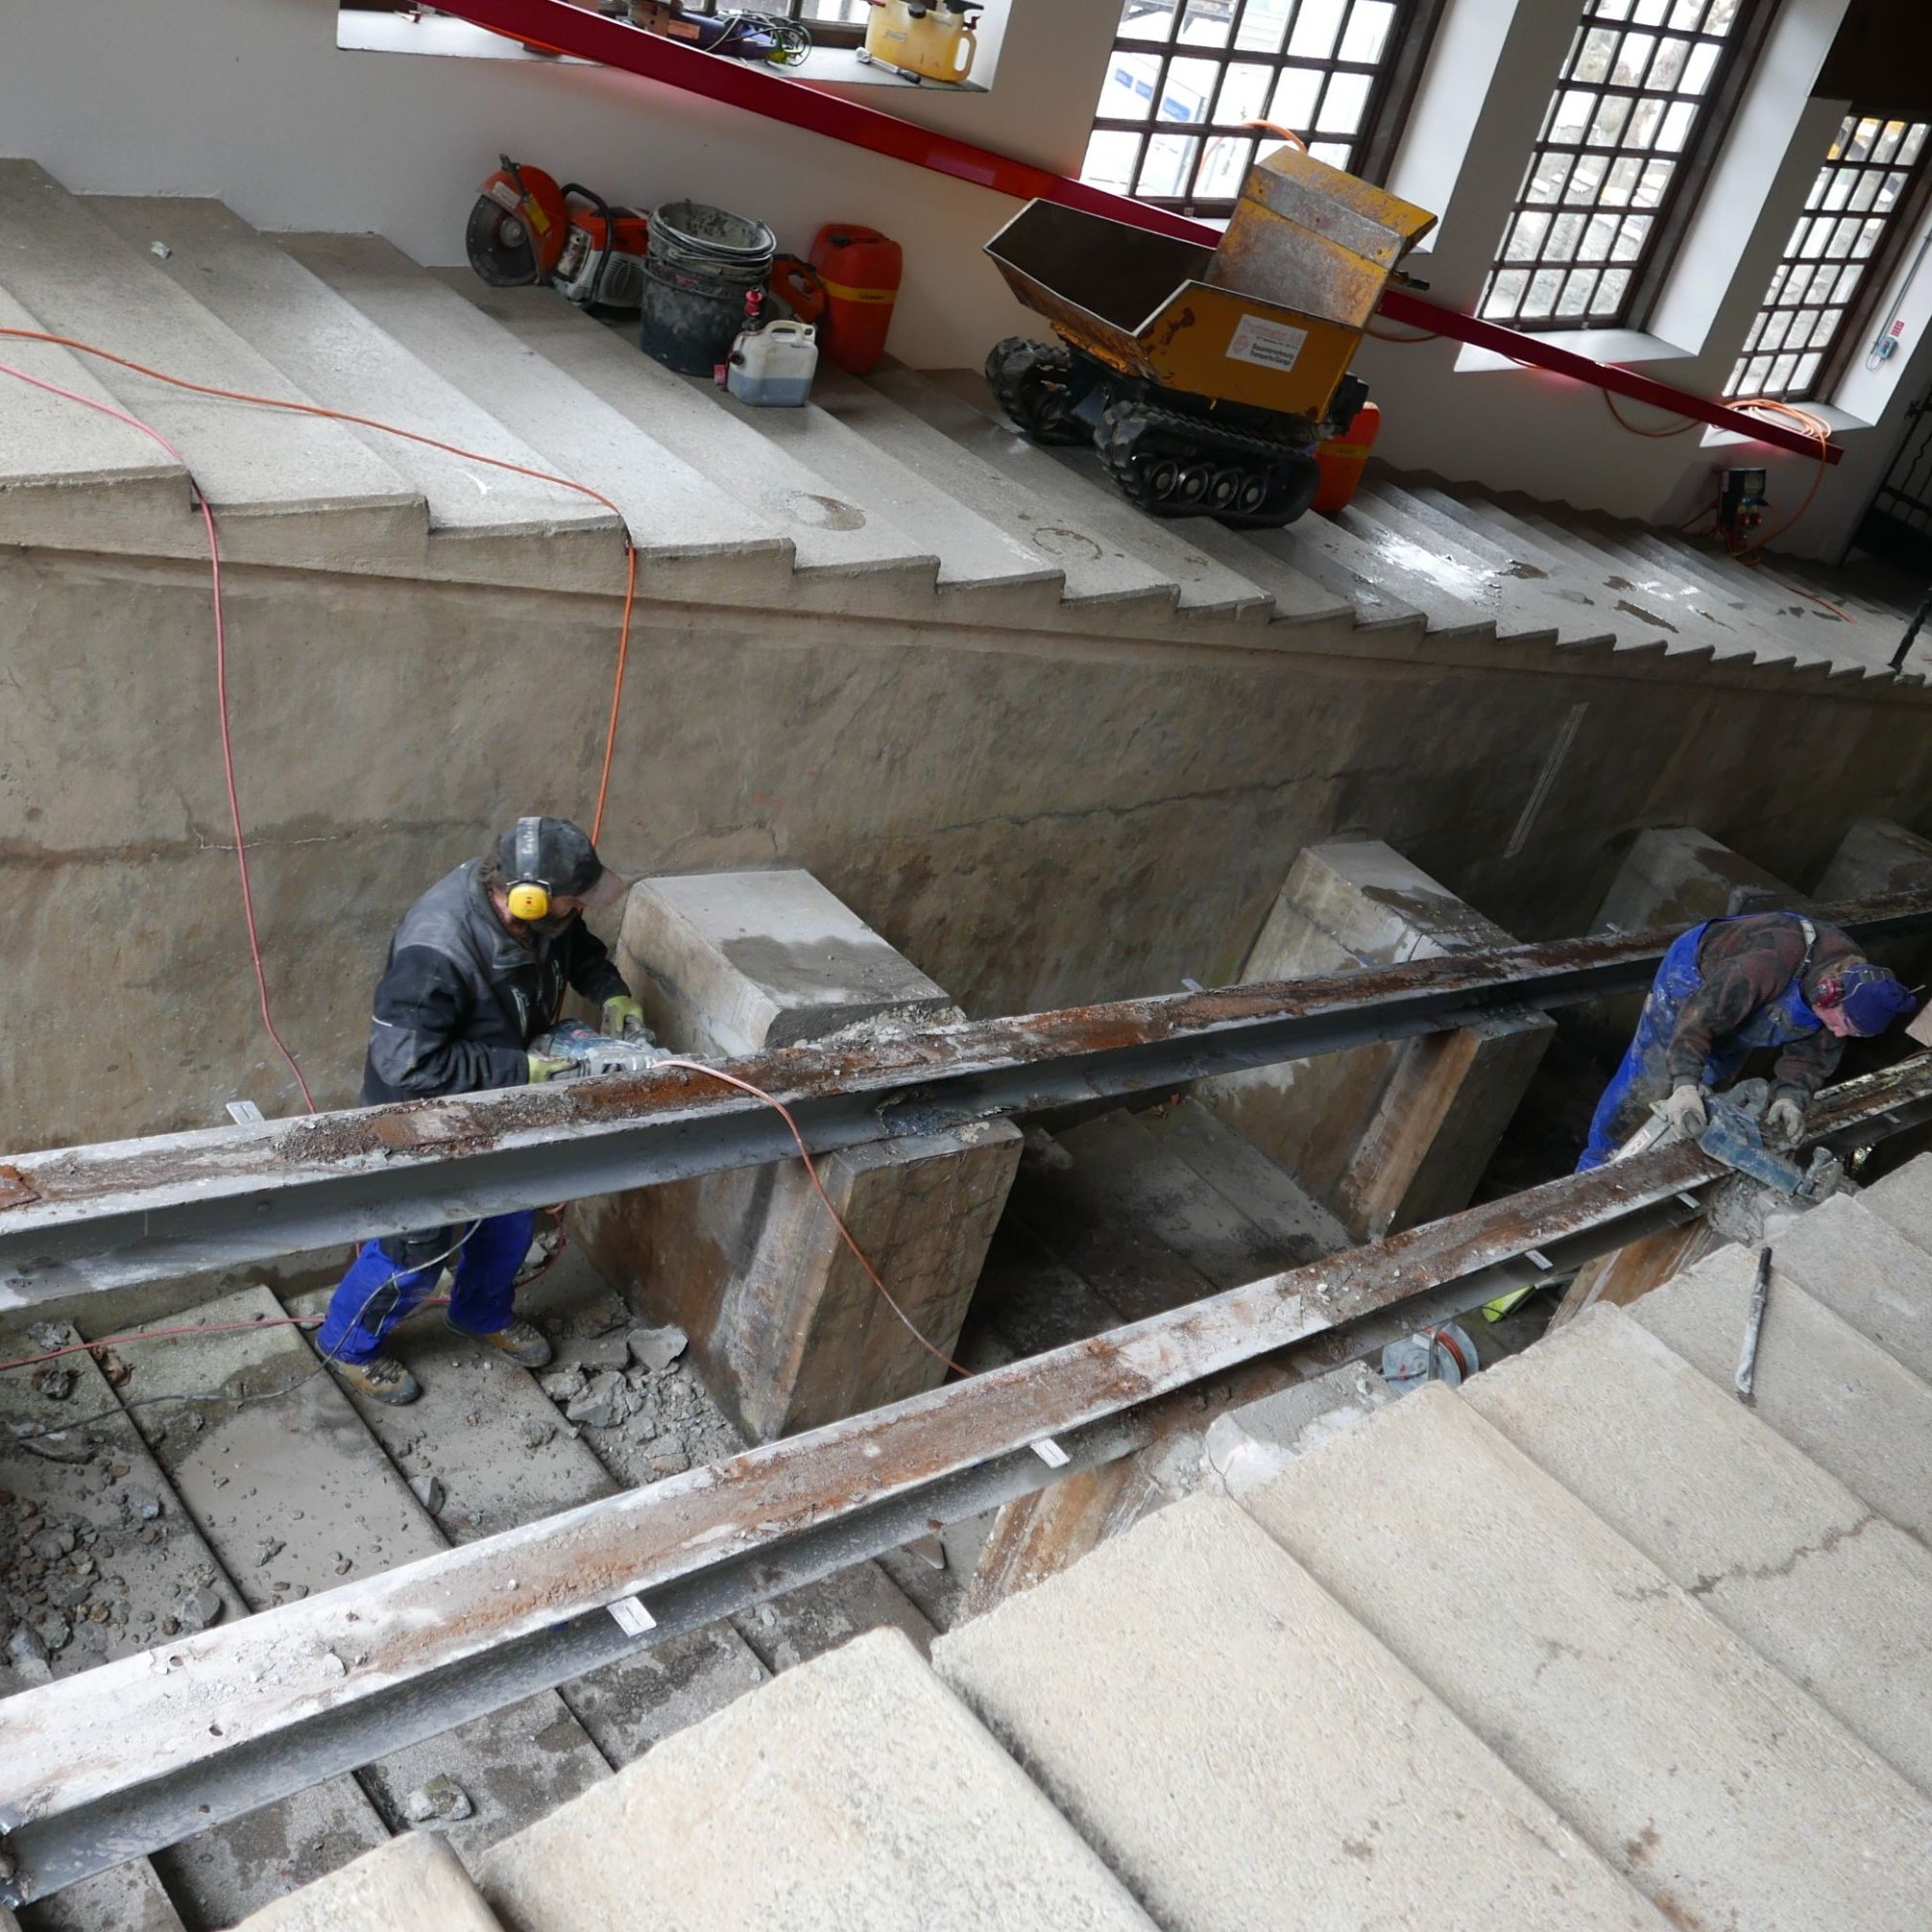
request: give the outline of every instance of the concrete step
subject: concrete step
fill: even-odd
[[[1889,1223],[1928,1255],[1932,1255],[1932,1155],[1922,1155],[1861,1189],[1858,1197],[1861,1207]]]
[[[1493,613],[1465,595],[1465,586],[1444,583],[1440,574],[1411,567],[1414,560],[1391,554],[1392,546],[1373,544],[1336,521],[1310,512],[1283,530],[1242,533],[1241,542],[1280,554],[1332,592],[1352,599],[1360,624],[1396,628],[1413,625],[1418,618],[1430,639],[1479,643],[1495,638]]]
[[[1672,532],[1649,530],[1637,525],[1616,524],[1616,539],[1627,553],[1662,575],[1666,583],[1687,582],[1709,600],[1709,606],[1733,631],[1749,632],[1753,627],[1792,648],[1802,662],[1822,650],[1834,658],[1857,642],[1848,628],[1815,606],[1790,594],[1765,575],[1731,563],[1728,558],[1702,550]]]
[[[427,1834],[415,1833],[391,1841],[294,1894],[275,1901],[250,1917],[237,1932],[501,1932],[500,1925],[447,1845]]]
[[[342,425],[326,419],[267,412],[173,388],[101,361],[93,374],[122,406],[171,440],[221,520],[223,554],[230,560],[312,566],[320,554],[352,567],[384,570],[420,567],[428,524],[423,498],[395,467],[367,449]],[[0,285],[46,329],[90,342],[170,375],[223,388],[308,401],[287,376],[165,275],[156,260],[129,248],[105,222],[29,161],[0,161]],[[191,554],[205,544],[198,519],[185,520],[177,554]]]
[[[549,469],[544,458],[297,261],[215,200],[99,197],[85,201],[133,249],[166,248],[160,271],[249,343],[307,396],[326,407],[395,424],[432,441],[417,442],[351,424],[350,433],[406,478],[427,502],[431,531],[430,575],[553,588],[619,587],[623,574],[622,537],[615,514],[581,494],[431,446],[441,442],[526,469]]]
[[[179,548],[187,536],[201,534],[185,469],[139,428],[13,377],[0,377],[0,481],[8,542],[60,547],[166,551]],[[87,358],[51,344],[0,336],[0,362],[110,408],[120,408]],[[43,331],[43,325],[0,287],[0,327]]]
[[[437,271],[453,291],[793,543],[797,571],[788,598],[794,605],[892,616],[932,615],[936,607],[937,548],[886,515],[871,501],[853,501],[828,492],[828,477],[796,452],[776,445],[707,385],[672,375],[611,329],[603,327],[547,288],[491,288],[467,270]],[[867,495],[876,494],[884,468],[875,462]]]
[[[1120,1324],[1120,1312],[1033,1233],[1016,1212],[1006,1215],[992,1241],[961,1339],[962,1350],[996,1340],[1001,1361],[1018,1359],[1064,1347]]]
[[[1223,625],[1265,627],[1272,613],[1272,599],[1252,580],[1191,543],[1193,520],[1179,527],[1147,516],[1118,494],[1088,451],[1044,449],[1030,442],[998,416],[982,381],[974,372],[945,371],[921,376],[895,369],[876,379],[882,391],[1047,504],[1069,536],[1093,542],[1111,570],[1126,565],[1122,587],[1165,597],[1169,609],[1213,620],[1217,634]]]
[[[1819,1925],[1899,1928],[1916,1921],[1932,1869],[1932,1804],[1453,1395],[1436,1384],[1417,1391],[1296,1462],[1277,1483],[1247,1495],[1243,1506],[1602,1856],[1676,1924],[1747,1924],[1758,1932],[1814,1932]]]
[[[1932,1555],[1616,1307],[1595,1309],[1529,1351],[1465,1382],[1462,1394],[1479,1413],[1735,1633],[1918,1787],[1932,1792]]]
[[[545,468],[592,487],[617,504],[640,557],[640,590],[655,597],[695,596],[724,602],[780,600],[791,587],[793,546],[771,520],[746,505],[485,314],[452,288],[376,236],[298,235],[275,238],[292,256],[534,450]]]
[[[217,1571],[213,1586],[202,1581],[213,1562],[93,1355],[84,1352],[62,1358],[53,1382],[36,1387],[41,1369],[26,1367],[0,1375],[0,1487],[10,1499],[0,1505],[0,1620],[11,1637],[22,1627],[33,1628],[46,1653],[46,1674],[54,1680],[162,1642],[159,1625],[188,1594],[212,1588],[226,1614],[242,1612],[241,1601]],[[182,1932],[181,1921],[149,1860],[137,1859],[50,1895],[32,1907],[34,1932]],[[57,1441],[62,1450],[84,1443],[93,1451],[84,1461],[58,1460],[35,1452],[21,1435],[70,1428]],[[0,1698],[43,1678],[0,1662]],[[35,1539],[48,1535],[73,1544],[64,1555],[36,1549]],[[71,1346],[81,1338],[63,1323],[45,1335],[51,1346]]]
[[[1775,1264],[1814,1297],[1924,1380],[1932,1381],[1932,1257],[1888,1219],[1866,1208],[1858,1197],[1840,1195],[1803,1214],[1774,1223],[1766,1237],[1774,1249]]]
[[[671,1739],[594,1791],[490,1852],[477,1875],[481,1891],[505,1923],[522,1932],[605,1932],[640,1922],[640,1900],[662,1932],[1037,1932],[1047,1926],[1103,1932],[1149,1932],[1150,1920],[1048,1802],[897,1635],[879,1632],[786,1675],[722,1714]]]
[[[1661,1927],[1664,1921],[1289,1556],[1231,1503],[1199,1496],[1177,1504],[940,1641],[934,1664],[1168,1932],[1246,1932],[1263,1925],[1429,1927],[1432,1932],[1487,1932],[1490,1927]]]
[[[253,1609],[441,1550],[447,1541],[297,1328],[283,1324],[283,1311],[267,1288],[254,1288],[197,1308],[197,1323],[256,1323],[238,1330],[129,1344],[122,1351],[134,1370],[129,1394],[278,1391],[275,1399],[249,1404],[170,1405],[134,1410],[135,1419],[187,1510]],[[440,1775],[453,1778],[472,1806],[469,1817],[439,1828],[458,1855],[472,1863],[483,1848],[604,1777],[606,1762],[554,1692],[546,1692],[375,1761],[358,1775],[390,1831],[406,1829],[408,1796]],[[264,1860],[235,1871],[241,1917],[285,1887]],[[340,1853],[315,1867],[327,1870],[346,1861]],[[179,1849],[193,1855],[201,1839]]]
[[[1932,1387],[1816,1299],[1775,1264],[1756,1370],[1754,1413],[1893,1523],[1932,1548]],[[1733,1246],[1721,1250],[1631,1304],[1633,1318],[1725,1392],[1732,1388],[1756,1270],[1754,1253]]]

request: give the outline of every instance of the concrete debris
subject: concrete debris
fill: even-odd
[[[614,1371],[606,1371],[597,1375],[584,1391],[568,1404],[564,1412],[569,1421],[594,1428],[611,1428],[627,1421],[642,1407],[642,1399],[625,1377]]]
[[[152,1521],[161,1516],[163,1508],[160,1498],[152,1492],[140,1489],[128,1489],[122,1493],[121,1504],[124,1515],[130,1520]]]
[[[554,1425],[532,1419],[525,1425],[524,1438],[527,1447],[533,1450],[540,1449],[555,1438],[557,1431]]]
[[[579,1364],[590,1369],[622,1368],[629,1366],[630,1354],[627,1337],[620,1331],[614,1331],[605,1336],[574,1344],[571,1350]]]
[[[43,1644],[46,1653],[51,1654],[64,1649],[71,1639],[71,1627],[67,1617],[49,1609],[35,1620],[33,1627]]]
[[[41,1435],[22,1435],[15,1445],[25,1452],[46,1461],[67,1464],[83,1464],[92,1461],[97,1453],[96,1446],[92,1441],[68,1432]]]
[[[6,1645],[6,1659],[23,1681],[31,1684],[51,1681],[48,1647],[43,1636],[31,1624],[22,1623],[13,1633]]]
[[[949,1567],[946,1548],[937,1534],[928,1534],[916,1539],[904,1546],[909,1554],[922,1561],[935,1571],[944,1571]]]
[[[180,1631],[192,1634],[219,1621],[223,1613],[224,1605],[221,1597],[211,1588],[201,1588],[185,1594],[175,1608],[173,1619]]]
[[[419,1474],[409,1478],[409,1486],[418,1501],[431,1515],[441,1513],[445,1499],[444,1486],[435,1474]]]
[[[422,1826],[460,1822],[473,1815],[473,1806],[466,1792],[446,1774],[440,1774],[407,1795],[404,1801],[405,1815],[412,1825]]]
[[[32,1554],[44,1564],[71,1553],[77,1545],[72,1529],[65,1526],[52,1526],[43,1530],[30,1539],[29,1548]]]
[[[688,1337],[683,1329],[673,1323],[662,1326],[632,1329],[628,1339],[629,1352],[639,1368],[650,1371],[666,1370],[684,1353],[688,1346]]]
[[[37,1393],[49,1400],[58,1402],[67,1400],[71,1394],[77,1378],[77,1371],[66,1361],[45,1363],[32,1377],[31,1385]]]
[[[71,1346],[78,1339],[65,1323],[52,1321],[38,1321],[28,1324],[28,1332],[37,1351],[47,1352]]]
[[[259,1547],[255,1560],[256,1568],[265,1568],[279,1555],[285,1547],[284,1543],[278,1540],[270,1539],[263,1542]]]
[[[569,1331],[580,1338],[594,1339],[608,1334],[626,1325],[632,1319],[630,1312],[619,1298],[612,1294],[573,1310],[568,1321]]]
[[[588,1378],[582,1368],[572,1366],[552,1373],[541,1378],[538,1384],[548,1398],[560,1406],[567,1405],[581,1397],[588,1386]]]

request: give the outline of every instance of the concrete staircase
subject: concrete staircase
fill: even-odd
[[[1419,478],[1375,477],[1349,510],[1274,532],[1236,534],[1205,520],[1161,524],[1123,503],[1087,452],[1033,448],[998,420],[977,374],[888,368],[867,383],[827,368],[805,411],[752,411],[658,365],[546,290],[491,290],[467,273],[430,273],[374,237],[263,237],[213,201],[74,197],[26,160],[0,163],[0,325],[73,337],[127,358],[118,362],[6,337],[4,361],[147,420],[167,437],[220,516],[225,553],[235,562],[609,594],[622,584],[627,531],[649,599],[968,624],[1019,633],[1037,650],[1079,638],[1466,660],[1534,671],[1557,664],[1651,676],[1881,679],[1904,617],[1839,585],[1826,608],[1814,573],[1745,568],[1668,534]],[[203,542],[181,467],[129,425],[0,378],[0,542],[191,558]],[[129,364],[296,405],[276,414],[159,384]],[[381,418],[408,439],[344,417]]]
[[[1707,1926],[1902,1932],[1922,1924],[1932,1866],[1932,1156],[1779,1229],[1754,1409],[1730,1392],[1752,1257],[1728,1249],[1627,1310],[1605,1307],[1463,1386],[1371,1406],[1236,1502],[1195,1495],[935,1644],[929,1668],[898,1635],[874,1634],[760,1690],[486,1854],[449,1924],[519,1932],[618,1932],[649,1898],[650,1922],[677,1928],[1162,1926],[1173,1932],[1242,1932],[1264,1923],[1462,1929]],[[414,1925],[383,1904],[382,1872],[460,1889],[456,1865],[404,1840],[255,1920],[262,1928]]]

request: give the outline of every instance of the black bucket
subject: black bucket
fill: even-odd
[[[679,374],[709,375],[728,356],[733,340],[744,326],[746,292],[766,284],[777,246],[775,235],[761,223],[688,201],[658,208],[652,215],[640,312],[639,344],[645,353]]]

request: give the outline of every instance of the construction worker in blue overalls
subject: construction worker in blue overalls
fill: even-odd
[[[1776,1144],[1796,1145],[1811,1099],[1837,1068],[1845,1038],[1879,1034],[1915,1008],[1914,996],[1891,973],[1866,959],[1842,928],[1797,912],[1767,912],[1714,920],[1690,928],[1671,945],[1658,969],[1631,1045],[1596,1110],[1578,1172],[1609,1161],[1659,1107],[1677,1137],[1695,1138],[1708,1125],[1706,1092],[1730,1084],[1753,1049],[1777,1049],[1765,1119],[1766,1136]]]

